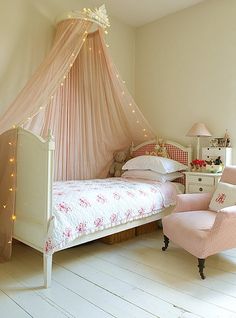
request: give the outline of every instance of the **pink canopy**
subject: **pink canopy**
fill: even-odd
[[[51,128],[56,143],[55,158],[55,180],[82,179],[101,177],[106,177],[113,156],[113,152],[128,147],[132,141],[140,142],[153,136],[150,126],[145,119],[127,90],[112,61],[104,41],[102,27],[92,33],[88,33],[93,22],[80,19],[67,19],[58,24],[54,45],[47,58],[0,120],[1,132],[13,125],[20,125],[45,137]]]
[[[121,78],[110,57],[103,37],[104,29],[99,26],[96,31],[89,33],[94,23],[93,19],[81,18],[70,18],[58,23],[54,44],[45,60],[12,104],[0,119],[0,134],[11,127],[21,126],[33,131],[45,138],[50,128],[55,138],[56,147],[55,154],[55,180],[85,179],[101,177],[106,177],[115,151],[129,147],[131,141],[141,142],[154,136],[150,127],[127,90]],[[8,215],[8,219],[12,224],[12,208]],[[3,156],[1,151],[1,163],[10,159]],[[4,180],[4,184],[11,182],[10,175]],[[0,224],[4,227],[3,218],[0,212]],[[14,202],[14,193],[11,197]]]

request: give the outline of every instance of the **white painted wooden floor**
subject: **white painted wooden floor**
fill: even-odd
[[[207,258],[205,273],[208,277],[204,281],[199,278],[195,258],[181,249],[171,244],[166,252],[161,252],[162,240],[162,234],[160,229],[158,232],[140,236],[120,244],[112,245],[106,245],[97,241],[54,254],[53,280],[51,288],[47,290],[42,288],[42,256],[30,248],[22,244],[15,244],[11,262],[0,264],[0,318],[46,317],[53,318],[68,317],[97,318],[117,317],[122,318],[151,318],[155,317],[168,318],[191,318],[200,317],[213,318],[236,317],[236,249]]]

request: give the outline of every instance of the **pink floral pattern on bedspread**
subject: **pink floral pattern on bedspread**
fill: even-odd
[[[50,222],[48,233],[45,245],[45,252],[49,254],[66,247],[72,241],[78,237],[108,228],[137,219],[149,216],[156,213],[163,208],[174,204],[176,195],[176,187],[169,182],[162,184],[158,182],[146,182],[142,180],[118,178],[110,178],[106,179],[84,180],[75,181],[55,182],[53,188],[53,216]]]

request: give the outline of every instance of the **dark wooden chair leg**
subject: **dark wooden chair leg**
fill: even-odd
[[[164,242],[165,246],[163,248],[162,246],[162,251],[165,251],[167,248],[169,243],[169,239],[165,234],[164,237]]]
[[[198,258],[198,266],[200,275],[202,279],[205,279],[205,275],[204,275],[203,271],[205,267],[204,265],[205,263],[205,259],[202,259]]]

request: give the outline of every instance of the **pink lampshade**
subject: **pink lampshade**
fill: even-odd
[[[212,136],[212,135],[207,128],[204,123],[195,123],[191,128],[186,135],[187,136],[194,137],[199,136],[203,136],[208,137]]]

